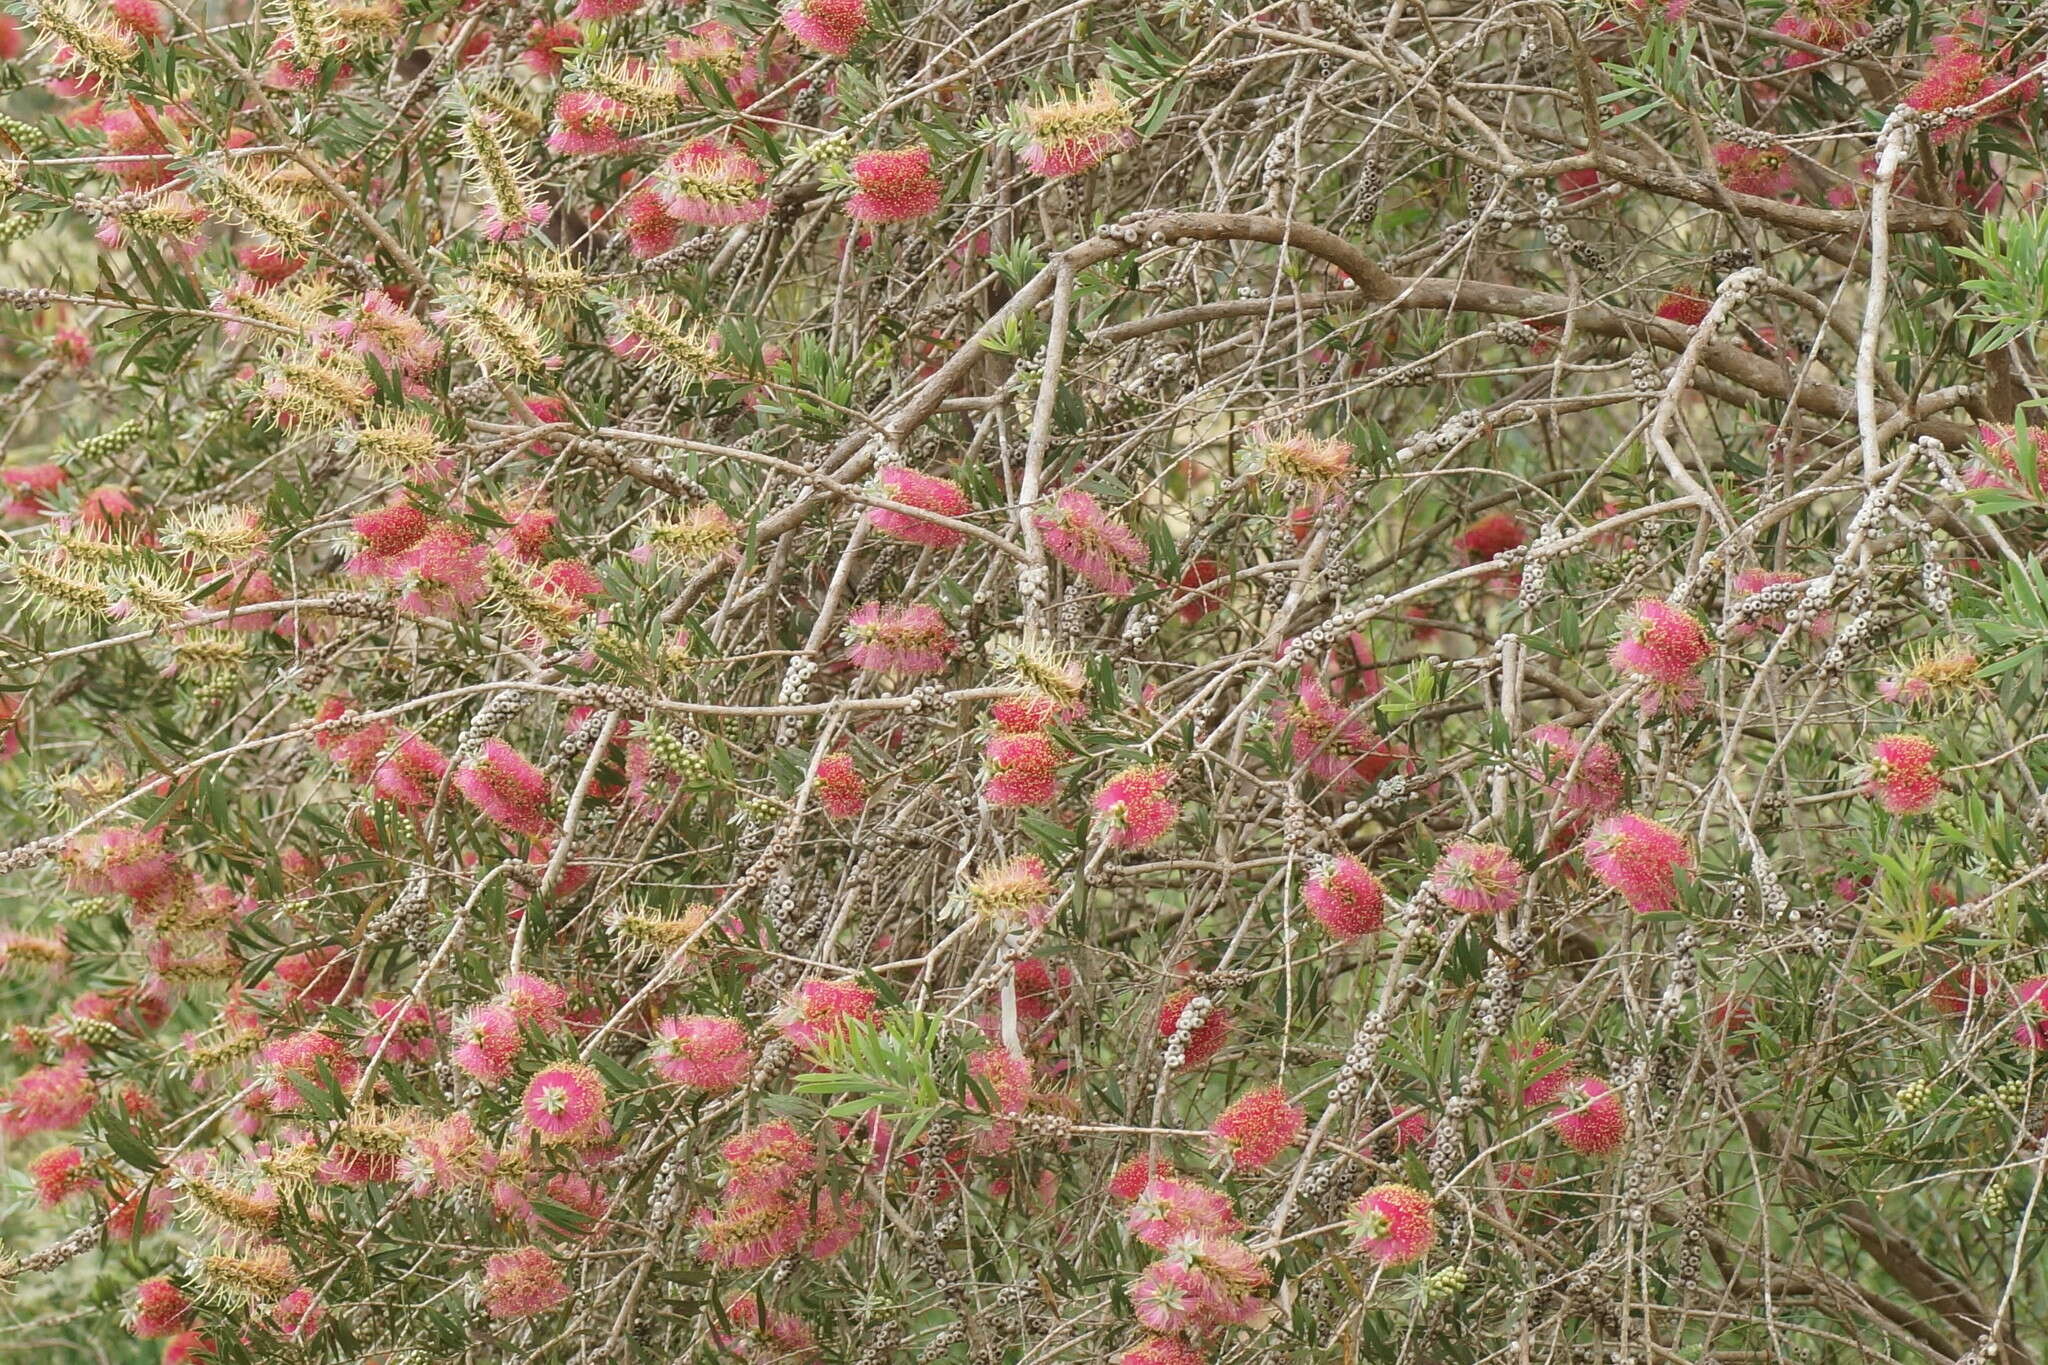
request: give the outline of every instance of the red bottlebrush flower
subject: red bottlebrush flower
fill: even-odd
[[[1097,82],[1083,95],[1029,106],[1022,111],[1021,122],[1028,140],[1020,159],[1031,172],[1052,179],[1087,172],[1117,151],[1136,145],[1139,140],[1129,110],[1105,82]]]
[[[1618,893],[1639,913],[1666,912],[1677,905],[1677,872],[1692,868],[1692,853],[1683,835],[1656,821],[1632,812],[1612,816],[1598,823],[1584,845],[1588,865],[1602,882]]]
[[[1379,930],[1384,922],[1385,896],[1379,882],[1367,868],[1349,857],[1338,857],[1309,880],[1303,889],[1303,897],[1315,919],[1327,932],[1340,939],[1351,939]]]
[[[1111,1197],[1127,1203],[1136,1200],[1152,1180],[1157,1177],[1173,1178],[1174,1173],[1170,1163],[1147,1154],[1140,1154],[1123,1163],[1112,1176],[1106,1188]]]
[[[545,812],[551,793],[545,774],[499,738],[492,738],[484,742],[480,756],[459,770],[452,781],[456,789],[493,822],[510,831],[538,837],[552,826]]]
[[[1219,1146],[1238,1168],[1251,1169],[1262,1167],[1300,1141],[1306,1129],[1304,1110],[1288,1101],[1284,1090],[1277,1085],[1249,1092],[1228,1106],[1209,1129]]]
[[[161,827],[142,829],[119,827],[74,838],[59,857],[74,888],[89,894],[128,896],[140,913],[150,913],[174,896],[188,879],[176,856],[163,848],[164,832]]]
[[[912,677],[933,675],[944,671],[959,645],[938,609],[922,604],[898,606],[869,602],[850,615],[845,633],[852,663],[866,671]]]
[[[1598,171],[1590,167],[1560,173],[1556,178],[1558,193],[1563,202],[1569,204],[1582,203],[1596,196],[1603,182]]]
[[[825,756],[816,766],[815,787],[821,805],[829,817],[838,820],[857,816],[864,810],[867,797],[865,784],[849,753],[842,751]]]
[[[1790,163],[1790,152],[1782,146],[1758,148],[1735,142],[1714,143],[1712,153],[1721,182],[1732,192],[1767,198],[1775,198],[1790,192],[1796,183]]]
[[[382,1046],[383,1059],[395,1063],[432,1060],[436,1052],[438,1039],[447,1029],[446,1020],[429,1004],[410,1000],[374,999],[367,1003],[373,1023],[361,1049],[366,1057]]]
[[[1289,728],[1291,753],[1297,762],[1306,764],[1310,773],[1338,790],[1379,780],[1399,758],[1402,750],[1374,730],[1367,720],[1370,706],[1341,704],[1318,679],[1306,676],[1298,683],[1294,704],[1275,703],[1274,716]]]
[[[1180,578],[1178,585],[1183,595],[1177,611],[1183,623],[1192,625],[1223,606],[1223,596],[1219,593],[1204,590],[1218,579],[1224,576],[1222,567],[1215,559],[1203,558],[1190,563]]]
[[[1615,809],[1623,798],[1626,783],[1619,756],[1613,747],[1602,740],[1586,747],[1562,725],[1547,724],[1530,729],[1528,737],[1536,748],[1548,780],[1545,788],[1560,797],[1567,810],[1578,813],[1601,814]]]
[[[54,1209],[71,1196],[99,1189],[101,1182],[95,1178],[85,1156],[77,1147],[68,1144],[51,1148],[39,1154],[28,1163],[28,1173],[36,1191],[38,1202],[43,1209]]]
[[[631,253],[637,259],[642,260],[665,253],[675,247],[683,220],[669,213],[661,196],[651,188],[635,191],[618,210]]]
[[[1953,1017],[1964,1017],[1981,1010],[2000,988],[2000,979],[1991,969],[1975,964],[1959,964],[1930,982],[1929,1002],[1938,1013]]]
[[[313,742],[357,782],[369,780],[390,737],[391,725],[380,721],[319,730],[313,735]],[[314,717],[319,722],[338,722],[351,708],[346,696],[329,696],[323,700]]]
[[[872,1016],[876,1000],[875,992],[851,982],[816,980],[802,984],[784,1010],[779,1025],[781,1033],[798,1047],[807,1051],[816,1049],[843,1030],[849,1020],[868,1021]]]
[[[1714,652],[1705,627],[1695,615],[1664,600],[1645,598],[1637,601],[1623,621],[1622,635],[1610,653],[1610,660],[1616,668],[1666,687],[1680,687],[1690,682],[1693,674]]]
[[[2035,977],[2021,983],[2014,991],[2014,1000],[2021,1017],[2013,1032],[2014,1041],[2021,1047],[2036,1051],[2048,1050],[2048,977]]]
[[[966,516],[973,509],[968,497],[956,482],[891,464],[880,469],[875,477],[880,491],[892,501],[956,519]],[[867,512],[869,522],[886,535],[905,542],[942,550],[956,548],[966,540],[965,532],[889,508],[876,507]]]
[[[117,28],[137,39],[160,42],[165,41],[170,34],[170,18],[168,12],[153,0],[108,0],[108,16]]]
[[[279,958],[274,968],[276,975],[287,985],[290,1000],[330,1006],[340,1000],[345,992],[352,995],[360,993],[360,983],[351,981],[356,961],[337,945],[330,945]]]
[[[1149,561],[1149,553],[1143,541],[1125,526],[1109,517],[1092,496],[1076,489],[1060,493],[1051,512],[1035,512],[1032,519],[1047,549],[1069,569],[1112,598],[1128,596],[1134,589],[1131,570],[1143,568]]]
[[[1521,1081],[1519,1101],[1524,1108],[1540,1108],[1556,1102],[1574,1080],[1575,1074],[1570,1064],[1547,1039],[1537,1039],[1525,1044],[1512,1044],[1508,1049],[1508,1057]]]
[[[725,1309],[726,1321],[736,1330],[730,1333],[715,1330],[712,1335],[716,1346],[749,1365],[814,1365],[819,1360],[814,1334],[800,1319],[785,1313],[769,1312],[764,1323],[756,1297],[748,1295],[729,1303]]]
[[[935,212],[941,202],[943,187],[931,170],[932,152],[922,145],[860,154],[851,159],[850,168],[856,187],[846,204],[847,213],[857,221],[872,223],[895,223],[915,220]]]
[[[556,1263],[540,1248],[528,1246],[513,1252],[490,1256],[487,1262],[481,1290],[482,1301],[489,1316],[501,1320],[523,1319],[551,1311],[570,1298],[570,1288]]]
[[[1621,1145],[1628,1133],[1628,1121],[1619,1097],[1605,1081],[1595,1077],[1580,1077],[1570,1081],[1561,1093],[1561,1102],[1548,1122],[1566,1145],[1583,1155],[1599,1156],[1611,1153]]]
[[[65,470],[53,463],[0,467],[0,487],[4,487],[12,497],[0,510],[0,520],[28,520],[43,515],[48,508],[43,496],[56,492],[70,478]]]
[[[1519,548],[1528,542],[1527,532],[1510,514],[1496,512],[1475,523],[1458,536],[1453,544],[1474,562],[1492,560],[1508,550]]]
[[[773,1120],[742,1132],[721,1145],[720,1154],[728,1169],[727,1193],[752,1197],[783,1194],[817,1167],[815,1146],[786,1120]]]
[[[297,1083],[304,1083],[317,1090],[322,1084],[322,1071],[343,1091],[355,1084],[361,1073],[361,1066],[339,1039],[317,1030],[308,1029],[284,1036],[265,1045],[260,1053],[270,1075],[266,1098],[272,1112],[285,1113],[299,1109],[305,1104]]]
[[[1427,883],[1445,904],[1463,913],[1473,915],[1493,915],[1512,907],[1520,895],[1525,875],[1521,865],[1504,845],[1458,839],[1445,848]]]
[[[994,1114],[1015,1115],[1026,1111],[1033,1094],[1033,1069],[1029,1059],[1000,1047],[983,1049],[972,1054],[968,1063],[970,1072],[986,1086],[995,1104]]]
[[[1204,1064],[1220,1051],[1230,1032],[1231,1017],[1227,1009],[1212,1005],[1198,1023],[1185,1035],[1182,1067],[1192,1067]],[[1157,1034],[1163,1040],[1170,1040],[1178,1034],[1183,1013],[1200,993],[1192,988],[1185,988],[1168,997],[1161,1007],[1157,1023]]]
[[[607,1088],[596,1070],[581,1064],[569,1063],[546,1067],[530,1079],[521,1104],[526,1124],[546,1144],[585,1145],[606,1134],[605,1113],[608,1101]]]
[[[640,9],[645,0],[579,0],[568,16],[573,20],[600,21],[624,17]]]
[[[578,48],[582,42],[582,32],[576,24],[560,21],[535,20],[527,28],[520,57],[523,64],[536,75],[551,78],[561,75],[565,64],[564,51]]]
[[[1422,1259],[1435,1244],[1437,1233],[1434,1200],[1425,1192],[1403,1184],[1379,1184],[1368,1191],[1352,1205],[1350,1225],[1356,1248],[1384,1269],[1397,1269]]]
[[[1051,804],[1057,793],[1057,769],[1066,752],[1058,743],[1041,732],[991,735],[984,748],[985,772],[982,797],[992,807],[1003,809],[1037,808]]]
[[[727,226],[755,222],[765,217],[771,205],[761,191],[767,174],[755,158],[734,145],[713,139],[701,139],[684,146],[669,157],[655,177],[655,188],[667,213],[682,222],[703,226]]]
[[[837,58],[845,58],[873,23],[866,0],[797,0],[781,11],[781,20],[785,28],[799,41],[825,55]]]
[[[968,901],[976,913],[998,927],[1008,930],[1041,927],[1050,915],[1053,887],[1042,859],[1025,855],[979,873],[968,886]]]
[[[19,21],[11,15],[0,15],[0,61],[16,61],[26,49],[26,43]]]
[[[1942,786],[1937,747],[1925,737],[1911,734],[1896,734],[1880,738],[1873,746],[1867,790],[1889,812],[1896,815],[1914,815],[1929,810],[1941,793]]]
[[[129,1320],[130,1329],[135,1336],[145,1339],[173,1337],[190,1326],[193,1307],[192,1301],[176,1284],[166,1277],[159,1276],[141,1281],[135,1288],[135,1308]]]
[[[1696,327],[1704,320],[1711,306],[1710,301],[1689,288],[1680,288],[1666,294],[1654,312],[1657,317],[1676,322],[1687,327]]]
[[[1119,849],[1136,850],[1148,847],[1167,835],[1179,815],[1179,805],[1163,793],[1172,777],[1172,770],[1162,765],[1140,765],[1121,770],[1098,790],[1091,805],[1106,827],[1110,843]]]
[[[748,1077],[755,1059],[744,1025],[733,1019],[713,1015],[690,1014],[664,1017],[656,1022],[657,1041],[651,1057],[653,1069],[665,1081],[690,1088],[715,1092],[733,1089]]]
[[[569,90],[558,96],[554,109],[556,125],[548,140],[548,149],[560,155],[592,156],[609,154],[624,149],[628,143],[616,125],[629,119],[629,111],[617,102],[593,91]]]

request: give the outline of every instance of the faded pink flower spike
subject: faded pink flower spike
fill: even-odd
[[[568,1300],[570,1289],[557,1264],[541,1249],[529,1245],[513,1252],[490,1256],[487,1261],[481,1293],[486,1313],[497,1319],[522,1319],[548,1312]]]

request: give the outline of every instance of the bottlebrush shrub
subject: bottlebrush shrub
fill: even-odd
[[[0,17],[0,1324],[0,1338],[63,1360],[1138,1365],[1769,1360],[2048,1363],[2041,1179],[2048,1135],[2048,572],[2042,568],[2043,20],[2039,7],[1847,0],[1459,4],[882,0],[350,0],[27,0]]]

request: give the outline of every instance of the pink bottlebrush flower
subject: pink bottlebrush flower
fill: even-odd
[[[1475,522],[1459,535],[1452,543],[1473,563],[1489,561],[1510,550],[1519,548],[1527,543],[1528,533],[1512,515],[1498,512]]]
[[[1117,1365],[1207,1365],[1209,1357],[1183,1337],[1175,1335],[1152,1336],[1116,1356]]]
[[[783,1194],[818,1167],[815,1145],[785,1120],[773,1120],[741,1132],[721,1145],[719,1155],[728,1168],[727,1194],[753,1197]]]
[[[1399,759],[1403,750],[1374,730],[1368,720],[1370,704],[1348,705],[1337,700],[1319,679],[1306,676],[1298,683],[1294,703],[1275,703],[1274,716],[1289,729],[1291,754],[1297,763],[1305,763],[1312,775],[1339,790],[1361,783],[1377,782]]]
[[[1139,139],[1129,110],[1106,83],[1098,81],[1082,95],[1028,106],[1021,112],[1021,123],[1028,140],[1020,158],[1028,170],[1050,179],[1087,172],[1116,152],[1136,145]]]
[[[559,76],[565,67],[564,51],[578,48],[582,42],[582,31],[572,22],[537,20],[530,24],[525,34],[520,58],[523,64],[536,75],[548,78]]]
[[[630,111],[616,101],[593,91],[569,90],[558,96],[554,109],[556,125],[548,140],[548,149],[559,155],[591,156],[611,154],[626,148],[627,140],[618,130],[617,124],[630,119]]]
[[[135,1287],[135,1308],[129,1320],[130,1331],[139,1338],[152,1339],[172,1337],[190,1326],[193,1309],[192,1301],[176,1284],[166,1277],[158,1276],[141,1281]]]
[[[714,139],[700,139],[675,151],[657,173],[653,184],[666,212],[679,221],[702,226],[728,226],[760,221],[771,207],[762,190],[767,174],[757,160],[739,147]]]
[[[334,334],[357,353],[371,357],[388,370],[415,376],[431,372],[442,360],[442,342],[418,317],[385,290],[374,289],[366,291],[347,318],[334,328]]]
[[[528,1246],[513,1252],[490,1256],[487,1262],[481,1291],[484,1307],[490,1317],[501,1320],[524,1319],[550,1311],[570,1298],[570,1288],[557,1264],[540,1248]]]
[[[650,188],[636,191],[624,202],[618,213],[632,255],[641,261],[662,254],[675,247],[683,220],[670,214],[660,194]]]
[[[1873,746],[1867,792],[1879,800],[1886,811],[1896,815],[1921,814],[1932,806],[1942,791],[1941,771],[1937,764],[1939,752],[1933,742],[1922,736],[1910,734],[1896,734],[1880,738]]]
[[[1583,846],[1589,867],[1604,884],[1619,893],[1637,913],[1654,913],[1672,910],[1678,902],[1677,872],[1692,868],[1692,853],[1683,835],[1663,824],[1630,811],[1601,820]]]
[[[998,927],[1009,930],[1041,927],[1050,915],[1053,887],[1043,860],[1033,856],[1022,856],[979,873],[968,886],[968,901],[976,913]]]
[[[1033,957],[1019,960],[1012,969],[1012,978],[1016,986],[1019,1018],[1028,1023],[1039,1023],[1051,1017],[1072,984],[1072,969],[1062,964],[1056,970],[1043,959]]]
[[[261,1056],[270,1078],[266,1099],[272,1112],[295,1112],[304,1102],[297,1083],[320,1089],[323,1072],[342,1091],[355,1084],[361,1073],[361,1065],[340,1039],[315,1029],[305,1029],[271,1041],[262,1048]]]
[[[409,811],[422,810],[432,804],[438,787],[448,769],[448,760],[437,748],[417,734],[407,733],[390,753],[378,763],[372,776],[372,785],[377,794]]]
[[[1379,882],[1367,868],[1350,857],[1338,857],[1309,880],[1303,889],[1303,897],[1312,915],[1323,928],[1335,937],[1347,940],[1377,931],[1384,923],[1385,896]]]
[[[958,644],[938,609],[924,604],[892,605],[869,602],[850,615],[845,633],[852,663],[867,671],[913,677],[943,673]]]
[[[120,827],[74,837],[59,856],[74,889],[90,894],[127,896],[139,911],[148,914],[174,897],[188,877],[175,855],[163,849],[164,832],[161,826],[145,829]]]
[[[1170,1163],[1147,1154],[1140,1154],[1123,1163],[1112,1176],[1106,1188],[1111,1197],[1127,1203],[1136,1200],[1151,1181],[1158,1177],[1172,1178],[1175,1174]]]
[[[1148,1246],[1164,1250],[1186,1236],[1230,1236],[1241,1228],[1227,1195],[1196,1182],[1168,1175],[1155,1175],[1146,1185],[1126,1213],[1126,1225],[1133,1236]]]
[[[944,189],[931,170],[932,152],[924,146],[913,146],[899,149],[864,153],[854,156],[849,165],[856,189],[846,202],[847,213],[857,221],[872,223],[896,223],[914,220],[929,215],[939,207]]]
[[[845,58],[873,22],[866,0],[796,0],[781,11],[781,20],[785,28],[799,41],[819,52],[835,58]]]
[[[17,1140],[47,1132],[69,1131],[82,1123],[91,1110],[97,1097],[95,1088],[81,1061],[66,1061],[54,1066],[32,1068],[24,1073],[4,1092],[0,1092],[0,1136]]]
[[[664,1017],[656,1022],[657,1042],[652,1054],[653,1070],[665,1081],[690,1088],[714,1092],[735,1088],[749,1076],[755,1059],[744,1025],[733,1019],[714,1015],[690,1014]]]
[[[1284,1090],[1276,1085],[1247,1093],[1228,1106],[1209,1129],[1219,1146],[1239,1169],[1261,1168],[1300,1141],[1306,1129],[1304,1110],[1288,1101]]]
[[[437,1051],[437,1040],[447,1030],[446,1020],[430,1005],[421,1001],[380,998],[367,1002],[373,1022],[360,1048],[366,1057],[382,1044],[384,1060],[395,1063],[430,1061]]]
[[[325,1313],[317,1298],[311,1290],[302,1287],[293,1290],[272,1306],[270,1317],[272,1326],[279,1336],[288,1340],[305,1341],[317,1335],[324,1321]]]
[[[529,1128],[548,1144],[585,1145],[605,1133],[604,1117],[608,1101],[606,1085],[594,1069],[576,1062],[546,1067],[531,1077],[522,1100],[522,1113]]]
[[[488,818],[505,829],[538,837],[552,826],[545,811],[551,794],[548,779],[541,771],[499,738],[486,739],[479,757],[456,772],[453,786]]]
[[[519,1024],[546,1033],[556,1032],[564,1026],[569,995],[563,987],[532,974],[522,972],[506,976],[501,983],[497,1000],[508,1009]]]
[[[2022,1017],[2013,1032],[2014,1041],[2021,1047],[2035,1051],[2048,1050],[2048,977],[2035,977],[2021,983],[2014,991],[2014,1001]]]
[[[1183,1067],[1192,1067],[1204,1064],[1220,1051],[1230,1032],[1231,1017],[1227,1009],[1214,1005],[1184,1039]],[[1161,1040],[1169,1040],[1177,1034],[1183,1013],[1200,992],[1192,988],[1185,988],[1168,997],[1161,1007],[1156,1030]]]
[[[510,1074],[511,1065],[522,1047],[519,1021],[508,1006],[493,1003],[478,1007],[466,1013],[457,1024],[456,1034],[460,1040],[450,1055],[451,1061],[466,1073],[485,1084],[498,1084]]]
[[[1573,813],[1602,814],[1619,807],[1625,791],[1625,777],[1617,751],[1603,740],[1586,747],[1562,725],[1546,724],[1532,728],[1528,735],[1549,778],[1546,789],[1559,796],[1565,808]]]
[[[1150,555],[1143,541],[1126,527],[1108,516],[1092,496],[1076,489],[1060,493],[1051,512],[1035,512],[1032,519],[1046,547],[1065,566],[1110,597],[1126,597],[1134,590],[1131,570],[1146,567]]]
[[[568,17],[573,20],[600,21],[624,17],[640,9],[645,0],[579,0]]]
[[[997,698],[989,705],[989,718],[999,732],[1012,734],[1041,732],[1056,723],[1079,719],[1085,713],[1080,706],[1039,691],[1021,691]],[[1084,686],[1077,668],[1069,678],[1077,694]]]
[[[957,482],[894,465],[882,467],[875,476],[881,492],[894,502],[958,519],[972,511],[971,503]],[[866,513],[871,524],[885,534],[904,542],[940,549],[955,549],[966,540],[965,532],[892,509],[876,507]]]
[[[790,1314],[769,1311],[764,1324],[759,1304],[753,1295],[745,1295],[725,1305],[725,1319],[735,1330],[731,1333],[714,1331],[711,1338],[719,1348],[749,1365],[817,1365],[819,1358],[814,1334],[804,1322]]]
[[[114,25],[132,37],[143,40],[161,42],[168,38],[170,31],[170,18],[167,10],[153,0],[108,0],[107,12]]]
[[[333,1005],[346,993],[352,996],[360,990],[360,983],[352,983],[356,961],[338,945],[327,945],[300,953],[287,955],[277,961],[273,970],[287,988],[287,999],[318,1005]]]
[[[1768,589],[1805,581],[1803,575],[1795,572],[1783,572],[1752,568],[1738,572],[1734,580],[1733,591],[1737,598],[1737,604]],[[1748,638],[1763,629],[1776,633],[1784,628],[1785,620],[1783,612],[1763,612],[1730,622],[1727,633],[1734,638]],[[1824,637],[1832,632],[1832,618],[1826,613],[1815,614],[1805,628],[1815,637]]]
[[[969,1058],[969,1071],[986,1086],[995,1104],[994,1114],[1013,1115],[1024,1112],[1033,1094],[1033,1067],[1028,1059],[1000,1047],[981,1049]]]
[[[1796,184],[1789,151],[1781,146],[1758,148],[1730,141],[1713,144],[1712,152],[1719,178],[1731,192],[1767,198],[1777,198],[1791,191]]]
[[[1163,793],[1172,779],[1172,770],[1164,765],[1140,765],[1122,769],[1099,789],[1092,800],[1093,809],[1109,831],[1108,838],[1113,847],[1126,850],[1141,850],[1159,841],[1168,833],[1179,816],[1180,806]]]
[[[0,520],[31,520],[44,514],[48,507],[44,496],[57,492],[70,477],[60,465],[51,462],[0,468],[0,487],[4,487],[10,499],[0,510]]]
[[[1306,495],[1312,508],[1320,508],[1336,495],[1351,476],[1355,452],[1350,443],[1340,438],[1319,438],[1301,429],[1271,434],[1261,427],[1253,429],[1255,456],[1262,473]]]
[[[1163,1333],[1182,1332],[1201,1325],[1202,1311],[1210,1293],[1206,1279],[1199,1272],[1171,1260],[1160,1260],[1149,1264],[1129,1290],[1134,1312],[1140,1324],[1148,1330]]]
[[[1680,687],[1691,681],[1693,673],[1713,654],[1712,643],[1703,624],[1693,614],[1662,600],[1646,597],[1636,602],[1623,620],[1621,637],[1610,653],[1610,660],[1616,668],[1667,687]]]
[[[1511,852],[1503,845],[1458,839],[1446,847],[1426,883],[1447,905],[1465,914],[1493,915],[1512,907],[1521,894],[1525,871]]]
[[[1711,302],[1690,288],[1682,287],[1666,293],[1655,311],[1655,317],[1676,322],[1685,327],[1697,327],[1706,317],[1711,306]]]
[[[1604,1080],[1593,1077],[1578,1077],[1569,1082],[1561,1093],[1561,1102],[1548,1121],[1564,1144],[1583,1155],[1599,1156],[1609,1154],[1621,1145],[1628,1133],[1627,1118],[1619,1097]]]
[[[867,797],[866,787],[850,753],[841,751],[826,756],[818,762],[815,774],[815,787],[821,806],[832,819],[843,819],[857,816],[864,810]]]
[[[1425,1192],[1403,1184],[1381,1184],[1370,1189],[1352,1205],[1350,1225],[1356,1248],[1384,1269],[1397,1269],[1422,1259],[1435,1244],[1437,1233],[1434,1200]]]
[[[802,1050],[811,1051],[838,1035],[850,1020],[865,1022],[872,1017],[877,997],[872,990],[847,981],[814,980],[801,984],[783,1011],[779,1025],[782,1034]]]
[[[1525,1044],[1512,1044],[1508,1049],[1508,1057],[1522,1081],[1519,1102],[1525,1108],[1540,1108],[1557,1102],[1576,1077],[1572,1067],[1548,1040],[1539,1038]]]
[[[101,1182],[95,1178],[84,1154],[75,1146],[67,1144],[51,1148],[39,1154],[28,1163],[27,1172],[34,1187],[39,1205],[45,1209],[54,1209],[73,1196],[99,1189]]]

